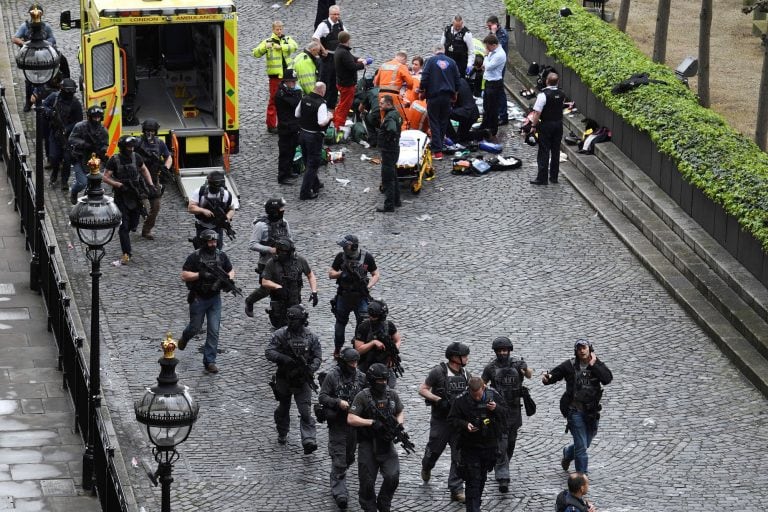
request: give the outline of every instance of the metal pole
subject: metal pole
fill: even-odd
[[[45,217],[44,194],[44,150],[43,117],[42,100],[39,94],[36,98],[35,109],[36,113],[35,120],[36,125],[35,154],[35,203],[36,221],[34,226],[33,235],[34,239],[30,264],[30,289],[37,292],[40,291],[41,272],[40,253],[43,244],[42,239],[42,227]]]
[[[161,487],[161,493],[162,497],[161,502],[161,512],[171,512],[170,491],[173,480],[172,475],[172,463],[167,461],[159,463],[158,472],[159,480]]]
[[[100,345],[99,322],[99,304],[100,298],[99,294],[100,262],[105,252],[103,246],[89,247],[86,255],[92,263],[91,275],[92,279],[91,329],[90,348],[89,388],[89,423],[86,450],[83,457],[83,480],[82,487],[87,490],[96,491],[96,475],[94,461],[97,411],[100,406]]]

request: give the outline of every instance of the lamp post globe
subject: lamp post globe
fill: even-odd
[[[16,63],[18,68],[22,70],[27,81],[36,85],[45,84],[52,79],[58,69],[61,57],[55,47],[44,39],[42,17],[43,11],[38,8],[30,10],[32,32],[30,40],[25,43],[16,54]]]
[[[161,367],[160,375],[157,379],[157,385],[147,388],[143,397],[135,402],[134,408],[137,421],[146,426],[147,435],[154,446],[153,451],[154,456],[159,465],[157,471],[152,477],[155,484],[160,483],[162,490],[162,512],[170,512],[170,485],[173,481],[172,474],[172,465],[179,457],[176,447],[187,439],[198,416],[199,406],[193,399],[187,386],[179,384],[175,369],[178,362],[174,355],[177,345],[169,333],[162,344],[164,355],[158,361]]]

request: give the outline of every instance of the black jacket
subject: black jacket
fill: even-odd
[[[507,406],[502,396],[491,388],[486,388],[483,399],[479,402],[475,402],[468,390],[454,401],[448,416],[448,421],[451,426],[460,436],[459,445],[460,449],[491,448],[497,445],[502,433],[506,431],[507,419]],[[496,408],[492,411],[487,409],[486,404],[491,401],[496,402]],[[468,422],[479,428],[476,432],[468,432]]]
[[[299,119],[295,117],[295,110],[302,97],[302,91],[299,89],[290,89],[283,84],[281,84],[275,96],[275,103],[278,119],[278,130],[282,133],[294,133],[299,131]]]
[[[362,63],[357,62],[357,58],[351,52],[351,47],[342,44],[339,44],[334,53],[334,60],[337,82],[337,86],[353,86],[357,84],[357,71],[365,68]]]

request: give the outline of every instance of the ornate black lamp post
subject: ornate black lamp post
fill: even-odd
[[[100,160],[94,155],[88,163],[90,171],[86,193],[72,209],[70,213],[70,223],[76,229],[81,242],[87,245],[86,256],[91,261],[92,293],[90,338],[89,399],[89,424],[86,450],[83,457],[83,489],[93,490],[96,484],[94,468],[94,445],[96,433],[96,412],[100,406],[100,344],[99,321],[99,293],[100,263],[105,253],[104,247],[113,237],[115,230],[121,221],[121,214],[111,197],[105,196],[102,186],[102,176],[99,172]]]
[[[177,345],[169,333],[162,344],[164,356],[158,360],[161,370],[155,386],[147,389],[143,397],[134,404],[137,421],[146,425],[148,437],[154,445],[153,454],[159,466],[155,474],[151,476],[155,486],[160,483],[162,490],[162,512],[171,512],[170,499],[170,486],[173,481],[172,474],[172,465],[180,457],[175,447],[186,440],[198,416],[199,406],[191,397],[188,387],[178,383],[178,377],[174,371],[178,361],[174,355]]]
[[[36,7],[30,11],[31,21],[30,25],[32,30],[31,39],[23,45],[16,55],[16,66],[23,71],[26,80],[35,85],[41,85],[50,81],[59,68],[60,56],[57,50],[49,43],[44,38],[42,18],[43,11]],[[44,143],[42,101],[40,95],[36,95],[35,109],[36,115],[35,166],[35,210],[39,221],[35,229],[34,245],[30,265],[30,288],[35,291],[40,291],[40,253],[43,245],[41,227],[45,215],[44,200],[44,176],[43,151]]]

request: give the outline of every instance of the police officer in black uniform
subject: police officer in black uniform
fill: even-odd
[[[169,172],[172,164],[172,156],[164,140],[157,136],[160,125],[155,119],[149,118],[142,121],[142,135],[136,150],[144,159],[155,186],[155,190],[150,190],[149,203],[149,211],[142,227],[142,237],[149,240],[154,240],[154,236],[151,231],[155,225],[160,209],[163,190],[161,183],[161,171]]]
[[[277,364],[273,390],[279,403],[273,415],[278,433],[278,444],[286,444],[290,425],[290,401],[293,396],[300,416],[300,433],[304,454],[310,454],[317,449],[315,420],[311,413],[311,395],[314,385],[314,374],[320,366],[322,358],[321,347],[317,336],[308,329],[308,312],[300,305],[290,306],[287,313],[288,325],[275,331],[265,352],[266,359]]]
[[[347,424],[347,414],[354,398],[366,385],[366,378],[364,373],[358,369],[359,353],[351,347],[346,347],[340,354],[336,367],[332,368],[325,377],[322,383],[318,400],[325,407],[328,426],[328,448],[331,459],[330,485],[333,498],[340,509],[346,509],[349,499],[346,481],[346,472],[350,465],[354,462],[357,443],[356,429]]]
[[[337,243],[343,250],[336,255],[329,271],[328,277],[337,281],[337,295],[332,301],[332,309],[336,318],[334,334],[335,356],[337,356],[345,340],[345,330],[351,313],[354,313],[358,325],[367,315],[370,291],[378,281],[380,276],[373,255],[361,248],[360,249],[358,236],[347,234]]]
[[[317,24],[316,29],[313,35],[313,40],[318,41],[322,46],[321,54],[322,58],[320,70],[320,81],[327,85],[327,90],[324,94],[329,109],[335,109],[338,99],[338,91],[336,87],[336,74],[334,58],[334,53],[339,44],[338,37],[341,32],[346,30],[341,19],[340,10],[339,6],[331,4],[328,10],[328,17]]]
[[[472,34],[464,24],[462,16],[455,15],[452,24],[445,27],[441,43],[445,48],[445,55],[449,57],[455,61],[462,77],[466,75],[467,66],[470,53],[474,54],[474,47],[470,48],[472,38]]]
[[[253,229],[248,249],[259,252],[259,258],[256,271],[260,276],[259,281],[260,286],[255,289],[245,300],[245,315],[253,317],[253,304],[269,295],[269,291],[261,286],[261,275],[266,265],[273,257],[276,252],[276,241],[281,238],[286,238],[292,240],[292,234],[288,222],[283,218],[287,204],[284,198],[269,198],[264,205],[266,215],[256,218],[253,222]]]
[[[513,345],[509,338],[502,336],[493,340],[492,348],[497,356],[483,369],[482,378],[485,383],[490,385],[502,395],[509,409],[508,424],[508,429],[503,432],[499,448],[499,459],[495,467],[495,477],[499,485],[500,492],[504,493],[508,492],[510,483],[509,464],[515,448],[518,430],[522,425],[521,402],[523,383],[523,378],[531,378],[534,371],[528,367],[524,359],[512,355]]]
[[[560,401],[560,409],[567,422],[567,428],[572,434],[574,443],[564,448],[561,464],[564,471],[568,471],[571,461],[575,461],[576,472],[588,473],[588,457],[587,450],[597,432],[601,408],[602,386],[609,384],[612,380],[612,373],[604,363],[597,358],[591,342],[585,339],[578,339],[574,346],[574,358],[565,361],[541,377],[544,385],[550,385],[564,379],[566,383],[566,390]]]
[[[326,90],[326,84],[318,81],[312,92],[303,97],[296,109],[295,114],[299,119],[299,142],[301,146],[305,167],[305,173],[302,181],[299,199],[304,200],[316,199],[319,195],[319,191],[323,186],[318,177],[325,128],[331,120],[323,96]]]
[[[384,95],[379,98],[379,106],[384,115],[378,133],[378,146],[381,152],[381,178],[383,190],[385,196],[384,205],[376,208],[376,212],[394,212],[396,207],[401,207],[400,192],[397,176],[396,165],[399,158],[400,149],[399,144],[402,119],[398,112],[390,95]]]
[[[395,388],[397,383],[396,374],[392,369],[394,364],[392,346],[399,352],[401,344],[401,337],[394,323],[387,319],[388,313],[388,305],[381,299],[371,301],[368,306],[368,318],[360,322],[355,331],[354,347],[361,355],[360,369],[365,372],[375,363],[382,363],[390,369],[387,385],[391,388]]]
[[[272,325],[276,328],[284,327],[287,321],[286,314],[290,307],[301,303],[302,275],[306,276],[311,290],[310,300],[314,308],[318,304],[317,281],[306,259],[296,253],[294,243],[289,238],[280,238],[275,242],[276,254],[267,264],[262,274],[262,285],[270,294],[272,299],[270,303],[269,315]]]
[[[488,388],[480,377],[469,378],[467,391],[454,401],[447,420],[459,437],[458,443],[459,461],[458,472],[466,480],[466,492],[465,511],[470,512],[480,512],[481,499],[488,472],[492,470],[496,462],[499,442],[506,427],[506,418],[507,410],[502,396],[492,388]]]
[[[205,184],[190,194],[188,206],[188,212],[195,216],[196,237],[198,241],[203,230],[214,230],[218,235],[218,249],[223,248],[223,227],[217,226],[217,221],[224,222],[230,222],[239,206],[239,201],[226,187],[225,172],[216,170],[209,173]],[[213,212],[217,209],[225,214],[222,219]]]
[[[297,86],[297,77],[294,69],[286,69],[274,100],[277,112],[278,122],[278,183],[286,185],[294,184],[293,171],[293,161],[299,141],[299,122],[295,115],[295,110],[302,97],[302,91]]]
[[[358,427],[358,454],[359,504],[364,512],[390,512],[392,499],[399,484],[399,476],[400,468],[398,455],[393,442],[387,438],[382,420],[377,419],[377,411],[386,416],[394,417],[401,426],[404,420],[403,405],[397,393],[386,385],[390,370],[382,364],[376,363],[369,368],[367,376],[370,387],[359,392],[354,399],[349,411],[347,421],[350,426]],[[380,471],[382,478],[382,483],[377,496],[375,488],[376,478]]]
[[[75,175],[75,179],[70,189],[70,201],[73,205],[77,203],[78,193],[87,186],[87,163],[94,153],[101,161],[103,166],[107,159],[106,153],[109,146],[109,133],[102,124],[104,117],[104,109],[95,105],[88,108],[86,112],[86,120],[78,122],[73,128],[68,141],[72,166]]]
[[[563,107],[565,99],[565,93],[558,88],[559,76],[555,71],[551,71],[546,78],[546,87],[538,95],[532,111],[528,116],[534,128],[538,129],[538,150],[537,157],[538,173],[536,179],[529,182],[535,185],[548,185],[548,175],[550,183],[557,183],[559,174],[559,164],[560,142],[562,138],[563,130],[562,122],[563,118]]]
[[[81,102],[75,95],[77,88],[76,82],[69,78],[64,78],[62,82],[61,89],[50,94],[43,102],[43,106],[48,122],[49,130],[48,145],[49,149],[48,154],[52,170],[50,180],[52,186],[56,184],[59,174],[61,175],[61,190],[67,190],[71,167],[70,156],[67,141],[75,126],[83,117],[83,111]]]
[[[118,141],[119,154],[111,156],[106,165],[106,170],[103,178],[104,182],[113,187],[115,196],[115,202],[122,214],[122,220],[119,230],[119,235],[122,252],[121,264],[127,264],[132,256],[130,232],[137,229],[142,209],[142,200],[146,198],[148,187],[153,187],[153,180],[141,156],[136,154],[134,150],[139,141],[131,135],[122,135]],[[146,215],[146,211],[142,212]]]
[[[218,373],[219,369],[216,364],[221,316],[222,305],[221,300],[221,282],[207,270],[205,264],[214,265],[227,273],[230,279],[234,279],[235,273],[230,260],[226,254],[217,248],[217,233],[212,230],[205,230],[199,235],[203,246],[189,255],[184,264],[181,277],[190,291],[187,300],[189,304],[190,321],[184,330],[178,344],[178,349],[184,351],[188,343],[200,330],[205,316],[207,329],[206,340],[203,350],[203,364],[208,373]]]
[[[421,478],[427,483],[431,477],[431,471],[447,445],[450,445],[451,455],[451,462],[448,480],[448,485],[452,501],[465,502],[464,481],[458,473],[458,456],[457,447],[458,435],[448,422],[447,418],[453,402],[466,391],[469,379],[471,375],[465,368],[467,364],[470,351],[468,346],[459,342],[453,342],[446,347],[445,356],[448,362],[437,365],[431,369],[425,381],[419,388],[419,393],[425,400],[432,410],[431,414],[429,439],[422,462]]]

